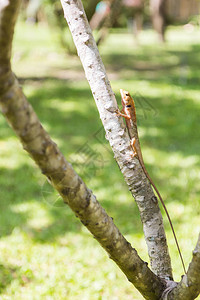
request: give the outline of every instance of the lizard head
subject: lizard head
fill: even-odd
[[[132,105],[133,101],[132,97],[131,97],[129,92],[122,89],[120,89],[121,96],[122,100],[122,105],[128,106]]]

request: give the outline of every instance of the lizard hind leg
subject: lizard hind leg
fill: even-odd
[[[135,147],[136,139],[134,138],[132,138],[130,142],[131,147],[133,151],[132,157],[133,155],[133,157],[137,156],[137,152]]]

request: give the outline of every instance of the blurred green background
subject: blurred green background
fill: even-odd
[[[164,199],[173,222],[187,268],[197,240],[199,229],[200,205],[200,124],[200,94],[199,89],[200,65],[200,31],[196,25],[191,32],[181,26],[169,26],[166,33],[166,44],[160,44],[154,31],[149,28],[140,33],[138,45],[126,28],[112,29],[99,50],[120,106],[119,88],[127,89],[135,97],[138,115],[138,125],[144,159],[147,168]],[[143,298],[129,282],[100,246],[53,190],[24,150],[1,114],[0,117],[0,235],[0,299],[97,299],[110,300],[125,299],[139,300]],[[82,178],[93,192],[124,235],[144,260],[149,261],[137,207],[122,177],[106,139],[92,96],[78,57],[67,54],[65,49],[61,47],[59,33],[45,23],[35,24],[25,23],[21,17],[16,28],[13,50],[13,69],[22,84],[24,92],[38,115],[43,125]],[[163,216],[173,267],[175,280],[179,280],[183,272],[171,230],[162,208]]]

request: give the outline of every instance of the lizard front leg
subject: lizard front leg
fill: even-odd
[[[126,114],[125,114],[123,109],[120,111],[119,109],[115,111],[117,115],[117,116],[121,116],[125,118],[126,119],[130,120],[132,118]]]

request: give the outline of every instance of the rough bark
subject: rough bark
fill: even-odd
[[[142,261],[135,250],[122,235],[114,224],[112,218],[109,217],[94,196],[81,179],[75,172],[72,167],[65,159],[55,144],[44,130],[30,105],[27,101],[14,75],[10,72],[10,85],[4,95],[0,95],[0,106],[10,124],[16,133],[20,138],[25,150],[29,153],[41,170],[47,177],[58,191],[62,197],[65,203],[69,205],[76,215],[108,253],[110,258],[117,264],[127,277],[127,278],[141,293],[145,299],[162,299],[160,294],[164,294],[166,282],[162,281],[153,273],[149,269],[146,262]],[[191,272],[190,289],[187,291],[188,284],[187,286],[184,280],[178,287],[177,297],[172,294],[169,299],[194,299],[193,294],[197,295],[199,284],[199,244],[194,253],[194,262],[191,263]],[[167,293],[175,287],[174,282],[169,282]],[[188,297],[181,298],[186,291]],[[191,282],[193,285],[191,289]]]
[[[170,300],[175,300],[173,299],[180,300],[192,300],[196,298],[200,293],[200,233],[198,239],[197,244],[193,252],[193,257],[188,269],[187,274],[188,275],[184,275],[181,281],[177,286],[169,295],[167,299]]]
[[[6,66],[6,76],[0,72],[0,105],[1,110],[21,141],[24,148],[30,155],[62,197],[65,203],[69,205],[76,215],[108,253],[110,258],[117,264],[127,277],[143,295],[145,299],[159,299],[165,285],[148,267],[146,262],[142,261],[135,250],[122,235],[114,224],[112,218],[107,215],[105,211],[100,205],[91,191],[86,186],[80,177],[76,174],[71,165],[67,162],[55,143],[50,138],[40,123],[33,109],[26,99],[22,91],[16,78],[12,72],[10,67],[11,43],[13,38],[7,38],[4,30],[0,30],[0,47],[5,46],[9,51],[5,58],[5,64],[0,66],[0,71]],[[16,21],[15,14],[19,5],[20,1],[10,0],[6,4],[1,10],[0,21],[0,26],[7,26],[6,33],[8,37],[13,35],[14,25],[14,20],[12,23],[12,16]],[[11,22],[6,22],[11,19]]]
[[[12,41],[14,32],[14,28],[15,24],[18,14],[19,7],[21,2],[20,0],[13,1],[9,3],[9,0],[1,0],[0,5],[0,13],[1,11],[0,20],[0,59],[1,71],[0,75],[2,75],[4,71],[3,67],[5,66],[7,69],[10,68],[10,61],[12,46]],[[10,17],[12,14],[12,18]]]
[[[173,300],[180,299],[194,299],[200,291],[200,236],[193,254],[193,258],[187,274],[179,284],[170,281],[166,282],[160,279],[149,269],[146,263],[141,260],[137,253],[125,239],[114,224],[112,219],[107,215],[105,211],[100,205],[91,191],[86,186],[79,176],[75,172],[70,164],[67,162],[57,146],[50,138],[43,128],[31,106],[27,101],[10,67],[10,61],[12,37],[16,18],[16,13],[21,1],[12,0],[8,1],[4,1],[4,5],[0,5],[0,49],[5,46],[8,51],[5,55],[5,61],[0,53],[1,62],[0,67],[0,106],[1,110],[16,133],[19,137],[24,147],[35,161],[42,171],[48,178],[63,198],[64,202],[69,205],[82,222],[94,236],[125,274],[130,282],[132,282],[145,298],[150,300],[167,299]],[[6,31],[1,29],[6,25]],[[135,164],[136,169],[138,164]]]
[[[122,172],[131,192],[135,199],[139,208],[143,225],[145,237],[147,244],[152,269],[154,273],[164,278],[172,278],[172,272],[171,265],[162,218],[156,197],[137,159],[132,159],[132,151],[130,147],[130,141],[124,125],[123,120],[116,116],[117,103],[113,93],[103,64],[94,40],[80,0],[75,1],[71,0],[61,0],[62,5],[64,10],[64,14],[72,34],[77,50],[85,71],[86,76],[91,88],[104,127],[106,132],[106,137],[109,141],[112,148],[115,154],[115,158]]]
[[[110,258],[117,264],[127,277],[127,278],[141,293],[147,299],[158,299],[161,294],[165,284],[148,268],[147,263],[141,260],[136,251],[131,245],[123,236],[113,222],[112,218],[108,216],[97,200],[92,191],[88,189],[80,177],[76,174],[71,165],[67,162],[55,143],[50,138],[43,128],[31,106],[27,101],[20,88],[17,80],[10,71],[9,82],[6,91],[2,94],[0,89],[0,108],[11,126],[19,137],[22,143],[24,148],[30,155],[39,167],[62,197],[65,203],[69,205],[76,215],[108,253]]]

